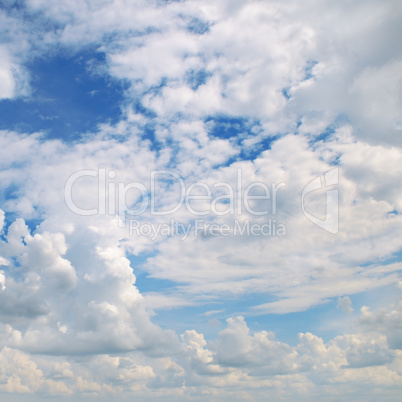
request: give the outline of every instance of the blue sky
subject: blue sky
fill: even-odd
[[[0,363],[0,399],[13,401],[72,400],[237,400],[397,400],[402,387],[402,261],[401,257],[402,87],[401,6],[398,1],[230,1],[77,1],[57,3],[46,0],[6,1],[0,7]]]
[[[31,92],[30,96],[17,99],[4,99],[1,104],[2,124],[1,129],[12,129],[24,132],[30,132],[45,131],[49,138],[58,138],[68,141],[74,141],[86,133],[95,130],[98,124],[106,122],[116,123],[121,115],[120,105],[123,101],[123,89],[124,83],[114,81],[96,71],[97,65],[104,63],[104,55],[97,52],[83,51],[71,56],[60,50],[60,54],[52,55],[45,59],[39,58],[26,65],[31,75]]]

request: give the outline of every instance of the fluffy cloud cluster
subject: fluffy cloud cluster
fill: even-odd
[[[38,353],[94,353],[153,348],[154,352],[166,343],[172,346],[176,339],[171,333],[164,333],[150,322],[142,297],[134,286],[135,278],[129,262],[117,246],[101,247],[101,241],[96,241],[97,235],[91,236],[84,232],[76,233],[76,240],[80,244],[72,244],[68,260],[64,257],[67,250],[64,235],[60,233],[53,234],[46,232],[31,235],[23,220],[19,219],[9,226],[5,239],[1,244],[2,266],[2,322],[7,345]]]
[[[328,342],[311,333],[299,333],[297,344],[293,346],[277,340],[272,332],[263,331],[251,333],[242,316],[227,319],[227,328],[223,329],[214,341],[207,342],[202,334],[190,329],[182,334],[179,347],[171,357],[152,356],[139,352],[61,357],[26,354],[10,347],[3,347],[0,353],[2,367],[0,374],[2,381],[1,390],[5,392],[33,394],[37,391],[53,395],[72,395],[80,401],[80,395],[92,395],[103,401],[118,395],[123,398],[140,397],[145,400],[163,397],[167,400],[208,397],[223,400],[230,398],[241,400],[248,398],[262,400],[267,393],[277,398],[291,399],[297,396],[302,398],[311,395],[332,394],[336,395],[355,394],[369,399],[379,397],[395,398],[402,379],[401,375],[402,351],[391,345],[385,333],[394,329],[390,322],[365,334],[358,332],[338,336]],[[400,308],[376,313],[368,317],[368,308],[364,307],[361,312],[360,322],[354,329],[361,330],[370,320],[370,325],[380,321],[380,315],[393,316],[401,315]],[[6,328],[10,335],[12,329]]]

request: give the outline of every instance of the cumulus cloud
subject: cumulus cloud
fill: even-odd
[[[12,58],[8,50],[5,46],[0,46],[0,56],[2,60],[2,65],[0,69],[0,99],[10,99],[22,94],[26,93],[27,81],[26,73],[18,63],[13,62]]]
[[[32,234],[21,219],[10,225],[5,241],[1,245],[2,254],[6,257],[8,262],[2,275],[2,322],[10,326],[7,330],[6,344],[33,352],[52,353],[92,353],[104,351],[120,350],[151,349],[153,353],[162,353],[163,345],[169,344],[174,348],[175,336],[168,331],[163,336],[167,340],[160,342],[163,331],[150,322],[149,316],[142,298],[135,286],[135,277],[129,262],[118,247],[101,248],[98,242],[84,233],[78,233],[76,241],[81,242],[80,247],[75,245],[74,252],[68,256],[74,263],[64,257],[67,252],[67,247],[64,235],[60,233],[51,234],[47,232]]]
[[[235,395],[259,396],[258,391],[248,391],[246,383],[258,389],[263,386],[278,387],[292,384],[282,396],[289,397],[301,392],[306,394],[315,388],[336,386],[355,380],[354,389],[367,386],[366,376],[381,376],[388,372],[391,380],[390,385],[400,377],[395,368],[395,355],[388,347],[384,335],[369,337],[357,334],[338,337],[327,343],[317,336],[310,333],[300,334],[298,345],[293,347],[275,340],[273,335],[264,331],[251,334],[243,317],[228,319],[228,327],[221,332],[215,342],[210,347],[203,336],[195,331],[187,331],[182,336],[183,354],[178,356],[176,364],[167,360],[150,363],[153,368],[150,372],[151,383],[160,387],[168,387],[177,386],[181,387],[185,381],[187,385],[184,395],[190,396],[196,390],[190,386],[196,384],[203,394],[227,396],[235,390]],[[220,388],[225,384],[232,387],[232,391],[224,391]],[[168,367],[172,375],[167,378],[164,372]],[[113,366],[117,366],[117,359]],[[169,384],[165,382],[169,378]]]
[[[118,394],[129,396],[133,394],[152,399],[164,395],[169,399],[191,398],[209,395],[221,398],[248,398],[261,399],[266,392],[289,400],[297,395],[306,397],[312,393],[323,395],[337,391],[370,397],[368,388],[382,386],[382,396],[395,397],[395,387],[400,381],[400,350],[388,344],[391,326],[380,324],[380,316],[395,316],[392,306],[369,316],[367,308],[362,309],[360,320],[353,328],[353,332],[338,336],[326,342],[320,337],[308,332],[299,334],[297,345],[292,345],[277,340],[272,332],[250,330],[244,318],[240,316],[229,318],[225,329],[221,330],[214,341],[206,341],[204,335],[194,330],[187,330],[181,335],[180,348],[170,357],[160,357],[137,351],[99,355],[69,356],[65,357],[32,355],[5,346],[0,353],[2,364],[3,391],[18,393],[32,393],[39,390],[43,393],[60,396],[71,394],[80,399],[80,394],[89,392],[101,398]],[[366,334],[359,333],[362,326],[371,325],[373,330]],[[9,336],[15,336],[9,325],[5,331]]]
[[[352,303],[348,295],[344,297],[342,297],[338,298],[338,302],[337,307],[342,311],[348,313],[352,313],[354,310],[352,306]]]
[[[367,328],[371,330],[385,332],[391,347],[394,348],[399,349],[401,345],[400,337],[402,328],[400,321],[401,315],[401,303],[399,299],[398,305],[397,303],[391,311],[383,309],[375,313],[372,312],[369,307],[366,306],[362,307],[360,320],[362,324]]]

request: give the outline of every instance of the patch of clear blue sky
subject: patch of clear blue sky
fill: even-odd
[[[233,145],[239,149],[239,154],[229,159],[223,166],[228,166],[237,160],[254,160],[264,151],[271,149],[272,144],[280,137],[280,134],[268,136],[259,136],[255,144],[251,147],[244,147],[243,141],[257,136],[263,132],[263,128],[258,120],[240,116],[216,115],[214,116],[209,116],[204,119],[204,123],[210,137],[229,140]]]
[[[207,79],[212,75],[203,69],[199,69],[197,70],[191,69],[186,72],[186,81],[189,86],[194,90],[197,90],[199,86],[204,85],[207,81]]]
[[[187,30],[195,34],[201,35],[209,31],[209,23],[201,20],[197,18],[193,18],[188,24],[187,26]]]
[[[72,55],[62,51],[54,55],[35,59],[25,66],[30,72],[30,80],[31,92],[30,96],[8,100],[0,100],[0,129],[15,130],[19,132],[29,132],[45,131],[49,138],[58,138],[67,142],[79,138],[83,133],[95,131],[98,124],[108,122],[114,125],[121,117],[121,105],[124,99],[125,83],[115,80],[102,71],[105,63],[105,55],[93,49],[88,49]]]
[[[366,263],[359,265],[362,267],[367,267],[372,265],[375,264],[387,265],[395,263],[400,262],[402,261],[402,249],[400,249],[400,250],[385,258],[381,257],[376,260],[370,261]]]
[[[308,80],[309,79],[314,78],[313,70],[316,64],[317,66],[318,62],[319,61],[313,60],[308,60],[304,72],[305,70],[305,75],[304,80]]]
[[[217,138],[229,139],[235,137],[240,139],[245,137],[249,135],[252,129],[259,123],[243,117],[219,115],[207,117],[204,121],[210,135]]]

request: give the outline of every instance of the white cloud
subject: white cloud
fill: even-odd
[[[376,389],[380,386],[382,394],[395,397],[395,387],[401,380],[400,365],[401,351],[390,349],[386,333],[390,328],[387,324],[382,325],[378,319],[374,331],[365,335],[355,332],[338,336],[327,342],[313,333],[299,333],[297,346],[292,346],[277,340],[272,332],[263,331],[251,332],[243,317],[234,317],[227,320],[227,327],[220,332],[215,340],[207,342],[204,335],[188,329],[181,337],[181,349],[169,357],[152,357],[136,352],[62,358],[55,356],[30,355],[5,346],[1,352],[3,391],[18,393],[31,393],[36,391],[57,396],[72,394],[76,400],[89,391],[99,398],[112,398],[115,393],[129,396],[135,394],[144,398],[157,398],[164,394],[168,398],[179,400],[209,395],[221,398],[260,398],[262,393],[292,400],[296,395],[307,400],[311,392],[321,397],[347,393],[358,396],[367,395],[367,400],[375,400]],[[368,319],[368,309],[363,309],[360,321],[361,325],[373,325],[375,317],[396,315],[392,308],[377,312]],[[360,331],[360,324],[351,330]]]
[[[25,350],[47,353],[95,353],[104,350],[119,350],[152,349],[152,353],[162,353],[163,345],[169,344],[174,348],[175,336],[170,332],[164,332],[151,323],[142,297],[134,286],[135,278],[128,260],[124,256],[122,250],[109,244],[107,248],[100,247],[99,237],[87,230],[71,233],[69,239],[80,244],[74,244],[72,250],[68,252],[69,259],[63,258],[67,251],[64,235],[60,233],[52,234],[45,232],[31,236],[23,221],[19,220],[10,226],[6,240],[1,246],[2,253],[12,260],[4,274],[2,283],[6,285],[0,294],[2,301],[2,322],[12,325],[14,333],[20,335],[9,338],[7,344],[16,346]],[[166,337],[165,341],[161,342],[160,337]]]
[[[354,311],[351,300],[348,295],[344,297],[342,297],[338,298],[337,308],[338,307],[342,311],[347,313],[351,313]]]
[[[363,325],[368,329],[374,331],[386,333],[391,348],[399,349],[401,346],[401,333],[402,329],[401,320],[401,303],[400,299],[391,311],[383,309],[375,313],[372,312],[368,306],[364,306],[361,311],[362,312],[360,320],[362,325]]]
[[[24,94],[25,90],[26,83],[25,82],[27,77],[25,73],[21,67],[17,63],[13,62],[12,58],[7,48],[3,45],[4,46],[0,46],[0,57],[2,61],[2,64],[0,68],[0,99],[9,99],[19,95]]]
[[[65,395],[69,393],[67,386],[61,381],[56,381],[45,377],[42,371],[38,368],[36,363],[27,355],[19,351],[5,347],[0,352],[0,359],[2,368],[0,376],[2,384],[0,389],[9,393],[27,393],[29,394],[38,391],[52,394]]]
[[[223,366],[238,367],[248,367],[250,374],[257,373],[257,375],[268,374],[272,375],[293,372],[296,367],[296,361],[297,353],[287,345],[276,340],[272,332],[261,331],[251,336],[243,317],[236,318],[231,318],[227,320],[228,327],[220,332],[217,340],[214,346],[217,361]]]

